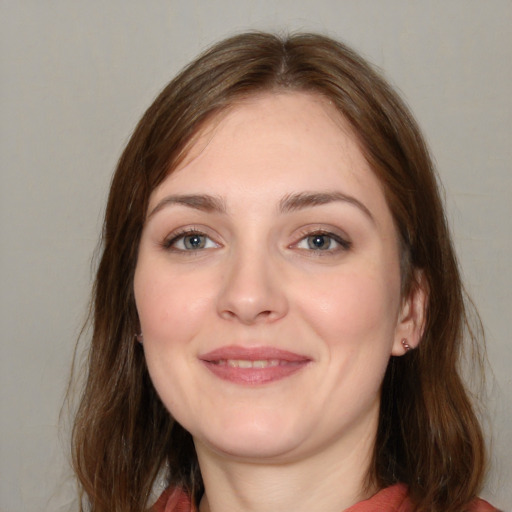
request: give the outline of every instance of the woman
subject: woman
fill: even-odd
[[[429,155],[419,131],[407,108],[378,74],[353,51],[323,36],[299,35],[285,39],[262,33],[248,33],[221,42],[196,60],[165,88],[142,118],[124,152],[113,179],[105,219],[102,256],[94,290],[94,328],[86,386],[73,430],[74,462],[86,502],[93,511],[141,511],[148,508],[155,480],[164,474],[168,488],[153,507],[154,511],[304,510],[494,511],[493,507],[476,498],[484,476],[485,454],[481,430],[457,369],[464,334],[474,340],[466,318],[462,287]]]

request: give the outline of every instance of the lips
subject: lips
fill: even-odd
[[[264,384],[286,378],[306,367],[312,361],[308,357],[295,353],[271,347],[253,347],[249,348],[236,346],[226,346],[199,356],[200,361],[215,375],[224,380],[239,384],[248,385]]]

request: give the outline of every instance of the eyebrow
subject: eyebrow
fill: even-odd
[[[225,202],[221,197],[201,194],[199,195],[170,195],[161,200],[148,215],[148,219],[166,206],[173,205],[182,205],[205,212],[226,213],[226,207]]]
[[[375,220],[369,209],[360,201],[354,197],[340,192],[300,192],[302,193],[291,194],[286,196],[280,201],[279,210],[283,213],[295,211],[307,208],[326,204],[334,202],[346,202],[358,208],[373,222],[375,222]]]
[[[351,204],[359,209],[373,222],[376,222],[369,209],[360,201],[354,197],[340,192],[300,192],[285,196],[279,203],[279,212],[286,213],[335,202],[343,202]],[[164,208],[171,205],[181,205],[201,211],[212,213],[220,213],[225,214],[227,210],[226,204],[223,198],[206,194],[192,194],[188,195],[170,195],[161,200],[148,215],[148,219]]]

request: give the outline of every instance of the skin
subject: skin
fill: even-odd
[[[325,99],[305,93],[270,93],[245,100],[208,125],[198,137],[185,161],[153,192],[140,245],[134,287],[149,372],[162,401],[174,417],[193,435],[206,488],[200,511],[319,510],[338,512],[376,492],[363,485],[374,445],[379,409],[380,387],[390,355],[403,356],[402,338],[415,347],[421,334],[424,295],[420,290],[405,298],[400,295],[399,245],[395,226],[379,182],[368,165],[349,126]],[[227,345],[279,348],[307,357],[308,363],[290,376],[263,384],[245,385],[221,379],[204,366],[200,355]],[[312,193],[339,194],[322,205],[310,200],[290,202],[290,198]],[[213,204],[184,201],[179,196],[214,196]]]

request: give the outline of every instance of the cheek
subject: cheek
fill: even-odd
[[[151,264],[142,265],[136,270],[134,284],[136,304],[142,331],[145,339],[152,343],[164,344],[185,342],[191,339],[207,312],[211,299],[210,289],[200,277],[192,277],[160,270],[158,262]]]
[[[186,418],[184,403],[180,397],[187,396],[190,389],[197,389],[199,384],[195,381],[193,372],[189,371],[190,367],[195,364],[194,351],[194,341],[201,327],[207,320],[207,309],[210,302],[207,287],[200,287],[201,282],[190,278],[181,273],[170,272],[167,264],[155,258],[141,259],[135,273],[134,284],[135,299],[141,327],[144,338],[143,345],[147,366],[154,386],[162,401],[176,419]]]
[[[314,326],[315,330],[323,339],[331,344],[359,344],[380,342],[384,341],[391,342],[396,324],[399,300],[399,287],[397,283],[398,279],[391,279],[382,272],[369,272],[367,268],[365,272],[345,272],[332,276],[323,283],[319,282],[306,293],[301,294],[302,299],[301,304],[302,315],[309,319],[309,323]]]

